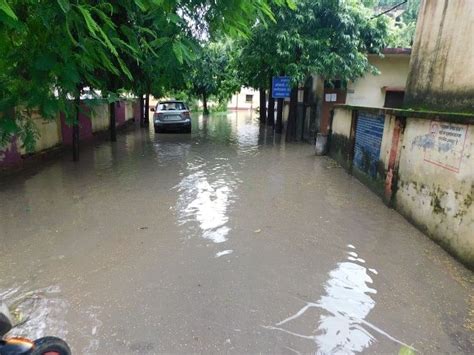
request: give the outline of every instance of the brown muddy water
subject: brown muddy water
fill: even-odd
[[[241,353],[397,353],[404,344],[424,353],[473,353],[474,301],[472,273],[463,267],[327,157],[315,157],[310,144],[286,144],[263,127],[248,112],[206,117],[195,117],[192,135],[160,134],[138,129],[119,136],[117,144],[106,142],[82,147],[81,161],[74,165],[68,156],[0,181],[0,295],[22,323],[11,334],[35,337],[54,335],[67,339],[76,354],[150,354],[162,352]]]

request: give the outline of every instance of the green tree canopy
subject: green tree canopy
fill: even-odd
[[[13,135],[19,135],[28,149],[33,147],[36,135],[34,127],[28,114],[12,116],[12,109],[21,105],[29,109],[38,108],[43,117],[50,118],[63,111],[71,122],[76,108],[70,100],[78,95],[81,88],[116,90],[123,89],[139,92],[151,81],[159,86],[167,87],[175,78],[176,66],[192,57],[192,37],[196,35],[196,30],[206,31],[210,34],[217,30],[232,34],[247,34],[257,19],[264,21],[272,16],[270,4],[284,5],[286,0],[222,0],[210,3],[206,0],[128,0],[106,1],[78,0],[73,2],[68,0],[47,1],[43,0],[0,0],[0,109],[0,147],[8,143]]]
[[[240,89],[241,84],[238,79],[234,63],[235,55],[232,42],[230,41],[221,40],[216,42],[206,42],[201,45],[195,59],[191,64],[189,72],[189,92],[203,101],[205,114],[209,112],[207,103],[210,98],[216,99],[220,102],[228,100],[232,94]]]

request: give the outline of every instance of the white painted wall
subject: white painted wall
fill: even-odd
[[[234,94],[228,104],[228,109],[232,110],[241,109],[245,109],[249,110],[258,108],[260,106],[259,97],[259,91],[252,88],[247,88],[243,87],[239,93]],[[247,102],[246,96],[248,95],[252,95],[252,100]]]

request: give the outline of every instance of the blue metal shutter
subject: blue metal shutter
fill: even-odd
[[[379,159],[385,119],[384,115],[378,115],[365,112],[359,112],[357,121],[355,145],[354,164],[357,168],[372,177],[375,178],[377,174],[377,166]]]

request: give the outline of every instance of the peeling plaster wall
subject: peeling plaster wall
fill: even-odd
[[[384,133],[381,144],[380,157],[380,161],[383,162],[385,170],[389,169],[388,168],[390,153],[392,148],[393,134],[395,126],[396,117],[392,115],[386,114],[385,116]]]
[[[424,0],[421,5],[417,25],[415,39],[410,64],[410,70],[405,99],[406,105],[418,108],[434,110],[465,112],[474,112],[474,10],[474,0]]]
[[[474,193],[474,126],[470,125],[451,124],[454,128],[459,129],[462,135],[457,144],[446,145],[438,140],[434,135],[439,135],[433,127],[443,125],[451,125],[447,122],[440,122],[423,119],[408,118],[403,140],[403,144],[400,159],[398,188],[395,198],[397,209],[404,215],[447,249],[469,265],[474,266],[474,207],[473,203]]]

